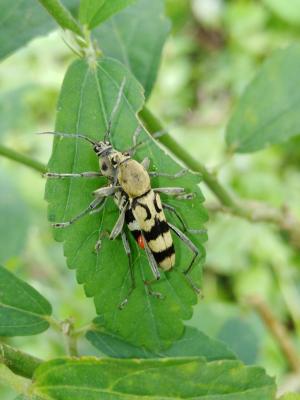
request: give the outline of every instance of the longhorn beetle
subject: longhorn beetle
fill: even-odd
[[[74,138],[79,137],[91,143],[95,152],[99,159],[100,172],[64,173],[49,172],[44,175],[48,178],[72,178],[81,177],[92,178],[102,176],[108,177],[108,186],[99,188],[93,192],[94,199],[87,208],[67,222],[58,222],[51,224],[57,228],[64,228],[74,223],[87,214],[96,211],[100,211],[109,196],[113,196],[120,212],[119,216],[108,238],[112,240],[121,235],[124,247],[129,260],[129,265],[131,280],[131,287],[127,296],[118,307],[122,308],[127,304],[129,296],[135,288],[135,282],[129,242],[124,228],[125,222],[140,247],[145,249],[152,272],[155,279],[151,281],[145,281],[150,294],[161,297],[160,293],[152,292],[149,285],[161,277],[158,267],[167,272],[175,266],[175,251],[170,229],[174,232],[187,246],[193,253],[192,261],[183,273],[195,291],[199,291],[189,276],[196,258],[199,253],[198,249],[182,231],[165,219],[164,208],[174,213],[182,225],[184,230],[196,233],[203,233],[203,230],[189,230],[175,208],[161,202],[159,192],[189,199],[190,194],[185,193],[184,189],[179,187],[157,188],[151,189],[150,176],[166,176],[175,178],[181,176],[186,170],[181,171],[174,175],[156,172],[148,172],[149,162],[148,157],[140,163],[131,157],[137,146],[136,139],[141,129],[140,124],[133,136],[134,146],[128,151],[122,152],[115,149],[111,144],[110,135],[112,121],[121,101],[125,84],[125,78],[121,84],[117,99],[109,120],[107,130],[103,141],[96,141],[82,134],[72,134],[57,132],[42,132],[46,134],[51,134],[64,137]],[[102,236],[107,232],[102,232],[95,246],[96,252],[100,249]]]

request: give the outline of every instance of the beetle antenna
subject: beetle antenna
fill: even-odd
[[[139,142],[135,144],[128,150],[127,151],[128,153],[133,154],[137,149],[142,147],[146,145],[154,139],[155,139],[159,138],[167,133],[167,130],[162,130],[154,133],[147,139],[143,141]]]
[[[75,138],[77,137],[85,139],[87,141],[93,145],[96,145],[97,143],[97,142],[84,135],[80,134],[71,134],[59,132],[46,131],[48,132],[40,132],[37,134],[50,134],[59,136],[64,137]]]
[[[111,132],[112,122],[115,115],[120,105],[121,100],[126,82],[126,77],[124,77],[121,83],[120,88],[118,93],[116,102],[113,109],[109,119],[108,121],[107,130],[105,134],[104,140],[106,141],[107,140],[112,141],[110,140],[109,140],[111,136]]]

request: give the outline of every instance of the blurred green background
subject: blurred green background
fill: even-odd
[[[167,12],[173,23],[172,33],[165,47],[158,79],[148,104],[150,109],[161,119],[178,142],[212,171],[216,171],[221,181],[236,192],[242,198],[266,201],[277,208],[287,204],[300,218],[300,142],[297,138],[283,145],[249,155],[231,155],[226,152],[224,137],[225,126],[239,97],[262,63],[273,51],[300,40],[300,17],[289,11],[289,2],[276,1],[168,0]],[[225,341],[245,363],[262,365],[270,375],[275,375],[280,388],[285,390],[290,383],[291,372],[287,361],[276,342],[247,300],[249,296],[257,295],[266,302],[276,316],[287,328],[296,347],[300,351],[300,256],[271,225],[251,223],[229,215],[212,213],[208,225],[207,261],[204,276],[203,296],[190,323],[209,335]],[[62,252],[62,246],[53,240],[47,218],[47,206],[43,198],[45,180],[34,170],[0,157],[0,182],[1,186],[0,207],[0,262],[36,288],[52,303],[55,316],[60,319],[73,317],[77,326],[87,323],[94,317],[93,301],[84,296],[83,288],[76,284],[74,273],[67,269]],[[67,67],[74,56],[64,43],[60,32],[53,32],[47,36],[36,39],[0,64],[0,141],[5,145],[44,163],[49,159],[52,138],[36,136],[35,132],[53,130],[57,97]],[[42,335],[26,338],[5,339],[6,342],[45,359],[64,354],[64,346],[59,335],[50,330]],[[97,354],[85,340],[81,344],[82,353]],[[203,183],[201,187],[209,204],[215,199]],[[10,399],[11,394],[5,390],[4,399]]]

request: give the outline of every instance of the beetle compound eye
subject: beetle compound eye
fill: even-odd
[[[103,171],[107,171],[108,167],[106,163],[104,161],[101,166],[101,168]]]

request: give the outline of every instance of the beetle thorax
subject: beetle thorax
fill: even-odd
[[[127,159],[127,160],[123,162],[119,165],[118,176],[118,180],[123,189],[128,195],[128,196],[132,198],[140,196],[147,192],[151,188],[149,175],[143,166],[135,160],[131,159]]]

